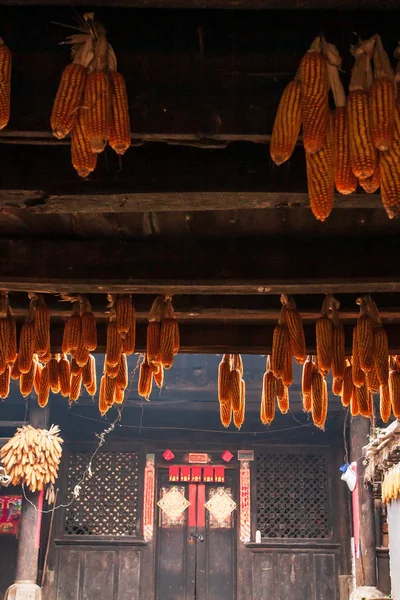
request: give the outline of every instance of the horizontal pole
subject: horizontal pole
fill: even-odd
[[[342,10],[369,9],[398,9],[398,0],[351,0],[91,0],[90,7],[121,7],[144,8],[172,8],[195,9],[258,9],[269,10],[284,9],[288,10],[313,9],[324,10],[338,9]],[[70,0],[0,0],[0,6],[49,6],[53,5],[70,6]],[[88,6],[87,0],[74,0],[74,7]]]
[[[102,186],[99,186],[99,193],[48,195],[45,191],[37,190],[14,190],[0,189],[0,210],[8,208],[21,209],[29,213],[40,214],[79,214],[165,212],[188,211],[216,211],[239,210],[274,209],[290,208],[297,209],[305,207],[309,210],[309,197],[307,193],[269,192],[238,192],[234,191],[190,192],[166,192],[116,193],[112,191],[106,194],[100,192]],[[383,209],[379,195],[359,194],[345,198],[337,196],[334,209],[344,210],[353,209]]]

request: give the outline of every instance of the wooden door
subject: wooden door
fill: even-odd
[[[225,483],[169,483],[167,470],[162,470],[159,479],[159,500],[166,499],[162,507],[158,507],[157,552],[156,595],[157,600],[235,600],[236,560],[236,506],[234,472],[226,472]]]

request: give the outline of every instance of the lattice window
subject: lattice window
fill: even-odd
[[[265,454],[258,455],[256,464],[257,470],[257,527],[264,538],[329,538],[328,507],[328,471],[325,457],[317,454]]]
[[[136,535],[136,526],[138,517],[139,455],[134,452],[100,452],[95,458],[92,465],[92,478],[86,478],[81,488],[79,496],[67,510],[65,530],[67,534],[90,535],[108,535],[113,536]],[[70,455],[68,474],[68,498],[70,498],[75,487],[78,483],[87,467],[91,454],[86,452],[77,452]]]

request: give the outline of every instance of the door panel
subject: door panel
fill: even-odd
[[[156,600],[235,600],[235,558],[236,512],[233,483],[234,479],[233,475],[226,475],[226,484],[169,484],[167,472],[160,471],[159,476],[160,485],[158,498],[165,496],[172,488],[176,488],[176,497],[178,506],[184,506],[182,498],[177,496],[178,492],[191,503],[179,517],[171,518],[158,507],[157,560]],[[212,498],[211,512],[205,506]]]

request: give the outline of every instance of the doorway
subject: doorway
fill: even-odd
[[[237,502],[234,470],[225,470],[222,482],[205,482],[202,476],[198,476],[199,481],[181,481],[171,482],[168,469],[160,469],[159,474],[157,517],[157,561],[156,594],[157,600],[235,600]]]

